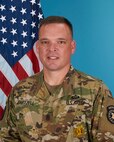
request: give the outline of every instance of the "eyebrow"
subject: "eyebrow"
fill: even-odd
[[[58,40],[62,40],[66,41],[66,39],[64,38],[58,38]]]
[[[39,39],[39,41],[46,40],[48,40],[48,38],[43,38]]]
[[[51,40],[47,38],[42,38],[40,39],[39,40],[39,41],[46,40]],[[62,40],[67,41],[65,38],[58,38],[55,40]]]

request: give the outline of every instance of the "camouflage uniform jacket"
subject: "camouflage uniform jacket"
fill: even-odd
[[[8,102],[7,108],[3,119],[0,123],[0,142],[114,142],[114,101],[109,91],[102,81],[101,81],[76,70],[71,66],[71,67],[64,80],[62,84],[50,94],[44,82],[43,77],[43,71],[18,83],[13,89],[10,95]]]

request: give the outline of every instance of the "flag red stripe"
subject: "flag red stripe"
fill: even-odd
[[[3,109],[0,105],[0,121],[2,119],[4,110]]]
[[[19,80],[23,80],[21,79],[28,77],[28,75],[24,69],[18,61],[13,67],[14,68],[12,68]]]
[[[6,95],[7,96],[8,96],[12,88],[11,84],[9,82],[4,75],[5,74],[2,74],[1,70],[0,73],[0,80],[2,83],[1,82],[0,87]]]
[[[33,69],[35,73],[39,72],[40,69],[38,60],[32,48],[27,54],[33,64]]]

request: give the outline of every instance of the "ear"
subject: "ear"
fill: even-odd
[[[76,49],[76,43],[73,39],[72,41],[71,44],[71,52],[73,55]]]
[[[39,52],[39,40],[37,40],[36,43],[36,50],[38,54]]]

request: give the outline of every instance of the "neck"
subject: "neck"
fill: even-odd
[[[54,85],[52,86],[57,85],[58,85],[62,83],[66,75],[69,70],[70,66],[65,68],[64,68],[60,70],[53,71],[48,69],[48,70],[44,68],[43,70],[44,72],[44,80],[50,85]]]

